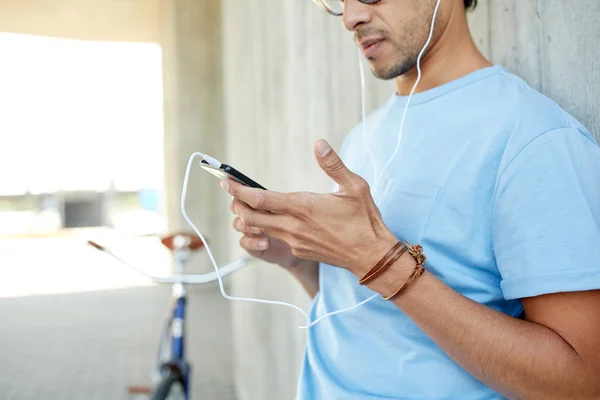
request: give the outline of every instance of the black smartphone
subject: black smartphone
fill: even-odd
[[[247,186],[264,190],[268,190],[267,189],[242,173],[230,166],[222,163],[221,164],[220,169],[210,165],[207,161],[201,160],[200,166],[207,171],[221,179],[231,178]]]

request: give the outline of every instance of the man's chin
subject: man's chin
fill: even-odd
[[[380,61],[371,61],[370,59],[371,63],[371,70],[374,76],[379,79],[384,80],[391,80],[396,78],[404,74],[409,71],[413,68],[415,64],[409,63],[403,64],[391,63],[384,63]]]
[[[395,79],[395,78],[400,75],[392,68],[387,67],[379,67],[375,65],[372,64],[371,70],[374,76],[379,79],[384,80],[390,80]]]

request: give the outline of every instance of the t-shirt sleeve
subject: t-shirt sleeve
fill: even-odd
[[[516,155],[500,175],[497,186],[492,215],[492,247],[502,279],[501,287],[506,300],[552,293],[600,289],[600,149],[594,140],[575,128],[564,128],[550,131],[535,138]]]

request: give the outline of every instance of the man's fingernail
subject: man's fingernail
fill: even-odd
[[[317,142],[317,150],[319,154],[321,157],[325,157],[331,150],[331,149],[330,145],[324,140],[322,139]]]
[[[263,239],[258,242],[258,248],[261,250],[266,250],[268,247],[268,241],[267,239]]]
[[[226,190],[227,192],[229,188],[228,182],[227,184],[226,180],[222,180],[220,184],[222,188]]]

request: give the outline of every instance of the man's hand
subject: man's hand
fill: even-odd
[[[272,244],[278,239],[286,243],[291,249],[292,254],[299,258],[323,262],[348,269],[355,273],[366,272],[397,240],[384,224],[370,193],[370,188],[365,180],[348,170],[339,157],[324,140],[319,140],[315,146],[315,156],[320,166],[339,186],[339,190],[331,194],[299,193],[279,193],[250,188],[229,179],[222,182],[222,186],[233,196],[232,211],[239,216],[239,222],[235,222],[236,228],[251,235],[259,235],[259,229],[271,237]],[[259,237],[249,236],[242,239],[244,247],[258,252]]]
[[[250,227],[244,224],[240,217],[235,217],[233,224],[234,229],[243,234],[239,244],[251,255],[270,263],[278,264],[288,270],[298,281],[304,288],[307,293],[311,298],[315,296],[319,290],[319,267],[317,263],[310,261],[301,259],[292,254],[292,249],[288,244],[281,240],[270,236],[263,232],[260,228]]]
[[[285,268],[291,268],[296,266],[301,260],[293,254],[290,246],[283,241],[266,234],[260,228],[247,226],[240,217],[236,217],[233,222],[233,226],[235,230],[243,234],[240,240],[240,246],[246,250],[251,255],[270,263],[278,264]]]

